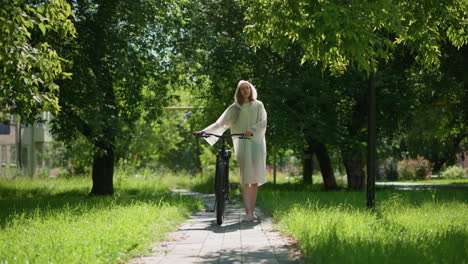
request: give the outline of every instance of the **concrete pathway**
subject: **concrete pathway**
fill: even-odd
[[[422,183],[418,183],[398,182],[376,182],[376,186],[379,187],[391,187],[395,189],[402,190],[425,190],[446,189],[453,189],[468,190],[468,184],[442,184]]]
[[[245,211],[234,204],[227,203],[224,220],[222,226],[217,225],[214,212],[201,211],[191,216],[189,220],[180,226],[177,231],[170,234],[169,239],[155,246],[151,252],[151,255],[134,259],[127,264],[157,264],[208,263],[270,263],[274,264],[283,263],[299,263],[299,253],[289,246],[292,242],[287,238],[274,231],[272,227],[271,219],[256,208],[256,213],[260,221],[240,222]],[[177,190],[175,194],[191,195],[203,201],[208,209],[212,209],[214,205],[214,195],[197,193],[181,190]]]

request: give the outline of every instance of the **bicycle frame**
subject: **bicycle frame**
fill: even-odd
[[[229,183],[229,161],[231,157],[231,151],[226,149],[226,144],[225,139],[234,136],[240,136],[241,139],[248,139],[242,134],[218,135],[206,133],[202,133],[201,137],[215,136],[221,139],[222,143],[221,147],[217,154],[215,177],[215,209],[212,211],[216,211],[217,224],[221,225],[222,224],[224,213],[224,209],[225,201],[229,199],[229,189],[233,187]]]
[[[226,199],[228,199],[229,190],[230,189],[225,187],[229,185],[229,161],[231,157],[231,151],[226,149],[225,142],[225,138],[221,138],[222,140],[222,145],[220,150],[218,151],[217,156],[216,164],[218,168],[220,163],[224,163],[224,166],[221,166],[225,169],[224,173],[224,177],[222,180],[223,192],[225,196]],[[216,183],[215,181],[215,185],[216,187]]]

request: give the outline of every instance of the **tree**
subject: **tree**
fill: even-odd
[[[467,87],[468,79],[467,73],[463,70],[468,61],[468,47],[465,46],[458,50],[454,46],[444,45],[440,67],[423,71],[414,69],[410,72],[409,77],[410,88],[414,91],[414,101],[411,109],[408,109],[407,120],[402,126],[406,133],[400,137],[400,150],[405,152],[412,157],[423,156],[429,160],[433,167],[433,172],[438,173],[444,164],[454,164],[456,159],[456,153],[463,150],[462,141],[467,138],[467,125],[468,111],[465,107],[468,103],[468,91]]]
[[[310,80],[320,78],[320,73],[303,75],[306,67],[297,67],[301,49],[297,48],[291,51],[296,54],[287,59],[280,57],[273,53],[269,47],[264,47],[256,53],[245,44],[245,35],[242,31],[245,26],[243,14],[245,8],[236,1],[203,0],[191,2],[195,6],[187,10],[187,15],[191,21],[185,25],[184,33],[177,42],[178,51],[194,65],[203,65],[196,70],[198,76],[207,75],[211,83],[211,89],[199,93],[206,98],[207,107],[205,113],[204,123],[211,122],[216,119],[232,99],[233,94],[236,83],[239,79],[247,79],[253,82],[259,90],[259,99],[264,102],[269,114],[269,127],[267,132],[269,155],[280,152],[282,147],[302,146],[300,152],[304,151],[304,136],[307,135],[308,141],[320,147],[323,175],[326,188],[336,189],[336,185],[324,142],[329,142],[322,137],[330,134],[310,134],[311,127],[316,126],[323,127],[318,118],[322,105],[315,104],[311,112],[307,111],[307,102],[302,102],[301,91],[310,91],[307,95],[310,100],[315,100],[311,94],[315,89],[321,90]],[[290,126],[292,119],[298,126]],[[288,112],[283,105],[286,100]],[[310,179],[312,170],[308,170]],[[334,108],[330,103],[328,109]],[[322,111],[323,116],[327,111]]]
[[[192,106],[203,106],[200,110],[191,113],[189,120],[190,127],[195,130],[202,129],[216,120],[223,111],[232,103],[237,82],[242,79],[249,80],[256,84],[253,72],[252,57],[254,53],[245,43],[245,37],[242,31],[244,25],[242,8],[237,1],[229,0],[199,0],[190,2],[184,10],[184,15],[187,19],[181,34],[174,38],[175,52],[181,61],[185,61],[184,66],[187,73],[183,78],[187,78],[190,82],[199,84],[195,86],[190,85],[195,100],[191,100]],[[199,145],[199,140],[191,139]],[[200,145],[195,148],[200,153]],[[210,148],[214,153],[217,148]],[[268,103],[264,102],[268,110]]]
[[[337,129],[341,132],[335,143],[340,152],[347,175],[348,190],[360,190],[364,189],[365,177],[364,169],[365,159],[366,126],[367,114],[366,101],[367,103],[365,75],[355,71],[348,71],[342,75],[331,80],[332,87],[334,87],[337,104],[335,105],[338,118]]]
[[[376,155],[375,144],[375,74],[380,62],[387,62],[391,59],[395,45],[405,45],[415,55],[416,61],[426,67],[439,64],[441,42],[446,35],[453,45],[460,47],[468,43],[468,37],[465,33],[467,25],[464,17],[467,9],[467,1],[457,0],[440,2],[428,1],[375,1],[367,2],[357,1],[353,2],[331,1],[276,1],[259,0],[255,1],[244,1],[250,7],[246,16],[251,25],[245,28],[251,44],[256,47],[263,43],[267,43],[284,55],[290,42],[297,42],[304,50],[303,62],[309,60],[322,63],[324,69],[329,69],[335,73],[343,73],[349,64],[359,71],[367,73],[369,80],[369,98],[367,167],[368,171],[368,206],[372,207],[374,203],[375,159]]]
[[[258,87],[261,98],[271,110],[278,110],[269,119],[269,132],[274,131],[275,135],[269,135],[269,141],[278,134],[278,138],[297,139],[297,134],[286,133],[281,124],[295,113],[284,114],[283,101],[288,99],[288,88],[313,90],[312,79],[323,79],[319,71],[312,73],[308,69],[315,69],[314,65],[306,65],[302,68],[299,64],[301,51],[301,47],[292,47],[289,58],[281,58],[268,47],[264,46],[255,53],[245,44],[245,35],[242,30],[246,24],[242,15],[246,7],[239,5],[238,1],[201,0],[197,1],[192,1],[194,8],[187,10],[190,20],[184,29],[185,34],[177,39],[177,51],[188,61],[193,65],[199,65],[194,70],[198,76],[207,76],[211,85],[210,89],[200,92],[200,97],[204,97],[209,106],[206,112],[209,116],[207,122],[212,122],[227,105],[226,101],[232,101],[234,89],[238,80],[242,78],[249,79]],[[303,114],[308,103],[298,101],[301,97],[300,91],[296,91],[290,100],[301,104]],[[281,116],[281,120],[274,121],[276,116]],[[303,78],[303,74],[309,74]],[[308,119],[313,119],[311,115]]]
[[[48,111],[55,112],[59,111],[58,98],[58,91],[59,87],[57,81],[71,75],[63,70],[68,62],[60,51],[61,45],[72,40],[75,35],[75,29],[72,22],[73,16],[70,6],[66,1],[60,0],[28,1],[10,0],[0,2],[0,69],[2,73],[0,77],[0,111],[18,115],[26,122],[32,122],[40,111]],[[0,116],[1,121],[6,116]]]
[[[170,70],[169,42],[172,35],[176,34],[182,20],[179,7],[175,1],[154,1],[150,0],[128,1],[94,0],[96,1],[70,1],[76,17],[75,24],[78,35],[77,40],[66,47],[72,64],[70,70],[73,74],[73,79],[63,81],[59,103],[62,110],[53,122],[53,131],[59,139],[70,142],[81,132],[93,146],[93,161],[92,172],[93,186],[90,195],[108,195],[113,193],[113,172],[115,160],[122,153],[116,153],[119,144],[134,136],[134,122],[143,117],[147,122],[158,118],[168,98],[167,93],[165,73]]]
[[[301,48],[293,45],[288,49],[288,56],[281,58],[276,55],[267,47],[261,47],[254,58],[255,62],[254,72],[259,84],[263,89],[264,95],[270,106],[269,115],[269,131],[272,131],[268,138],[275,144],[287,143],[289,147],[295,149],[303,159],[303,183],[312,184],[312,159],[313,155],[317,156],[322,174],[325,189],[329,190],[337,188],[327,146],[334,143],[338,134],[336,123],[335,101],[334,90],[330,88],[329,76],[321,74],[317,67],[309,63],[300,64]]]
[[[245,37],[242,31],[244,26],[243,15],[243,7],[238,2],[230,0],[221,1],[217,0],[199,0],[192,1],[185,11],[185,16],[190,18],[184,26],[184,34],[179,35],[175,42],[176,52],[193,65],[198,65],[198,67],[192,67],[195,75],[209,79],[211,89],[197,90],[199,96],[204,98],[207,107],[205,112],[207,116],[205,125],[216,119],[219,115],[232,101],[237,82],[242,79],[251,80],[255,77],[252,72],[252,58],[254,54],[245,43]]]
[[[123,159],[134,165],[137,168],[168,169],[174,171],[181,171],[195,173],[201,172],[202,168],[200,158],[200,148],[199,143],[191,132],[197,130],[193,126],[198,124],[192,121],[199,121],[193,117],[199,110],[194,107],[194,109],[174,109],[170,107],[163,112],[160,120],[156,120],[152,122],[148,122],[143,119],[136,121],[134,137],[126,139],[128,140],[120,145],[121,160]],[[173,95],[169,103],[172,106],[194,106],[196,101],[184,85],[179,86],[171,83],[170,93]],[[187,85],[191,82],[178,82]],[[185,73],[180,72],[182,77]],[[173,71],[174,74],[179,71]]]

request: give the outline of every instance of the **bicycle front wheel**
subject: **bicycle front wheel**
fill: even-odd
[[[225,206],[225,199],[224,195],[225,191],[225,186],[224,182],[225,180],[226,166],[227,166],[226,162],[222,161],[221,161],[217,163],[215,179],[215,187],[216,209],[216,217],[218,225],[221,225],[223,221],[223,218]]]

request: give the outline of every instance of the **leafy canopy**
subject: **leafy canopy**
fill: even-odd
[[[468,5],[467,1],[461,0],[437,1],[426,0],[420,1],[381,0],[371,1],[362,1],[324,0],[318,1],[296,0],[281,1],[259,0],[242,0],[249,8],[246,17],[250,24],[245,28],[249,41],[254,47],[258,47],[263,43],[269,44],[281,54],[285,54],[290,42],[298,43],[304,50],[302,62],[308,61],[323,62],[322,66],[329,69],[335,73],[342,73],[350,65],[361,71],[368,73],[376,71],[377,62],[391,60],[393,48],[400,44],[408,46],[418,62],[425,66],[438,65],[440,56],[440,45],[446,37],[457,47],[465,45],[468,41],[466,14]]]
[[[64,89],[60,89],[60,104],[62,110],[54,121],[54,131],[60,140],[73,141],[79,132],[99,149],[115,149],[117,144],[133,137],[135,122],[143,116],[148,120],[158,119],[162,106],[167,103],[167,71],[171,68],[169,56],[171,36],[177,33],[183,19],[180,16],[180,9],[175,1],[166,1],[162,2],[153,0],[125,1],[95,0],[97,1],[71,1],[76,17],[75,26],[79,35],[67,49],[73,64],[71,70],[73,78],[65,82]]]
[[[0,1],[0,111],[19,115],[27,121],[32,121],[39,111],[48,111],[55,112],[59,110],[58,99],[58,89],[57,80],[71,75],[64,71],[64,66],[67,62],[62,55],[57,52],[59,44],[71,40],[75,35],[75,28],[72,21],[73,17],[70,5],[65,0],[54,0],[36,1],[28,5],[28,1],[16,0]]]

